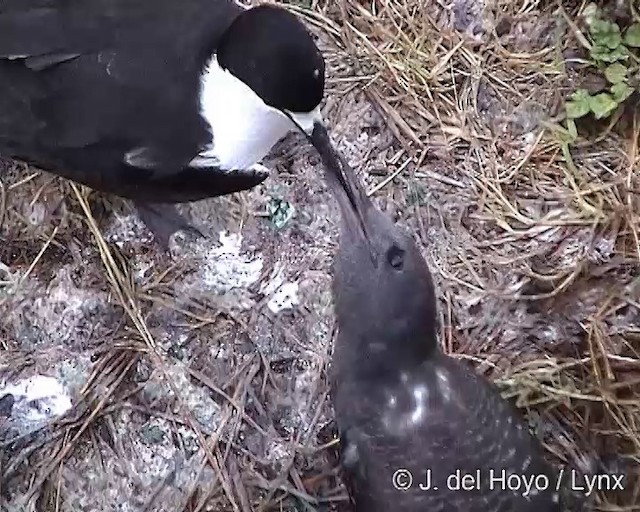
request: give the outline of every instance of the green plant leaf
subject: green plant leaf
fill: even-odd
[[[600,93],[590,98],[590,108],[594,115],[596,119],[601,119],[606,117],[609,115],[617,108],[618,104],[608,93]]]
[[[616,49],[622,42],[622,38],[620,28],[616,23],[600,19],[594,19],[590,28],[591,34],[596,44],[600,46],[604,46],[610,49]]]
[[[616,63],[610,65],[605,69],[604,73],[606,78],[609,82],[613,84],[617,84],[625,81],[628,69],[622,64],[616,62]]]
[[[624,102],[635,90],[627,84],[623,82],[612,85],[610,89],[614,100],[618,103]]]
[[[587,24],[590,25],[594,22],[593,21],[597,19],[598,9],[597,5],[594,3],[589,3],[591,4],[587,5],[583,11],[583,15],[585,18]]]
[[[612,33],[603,37],[600,41],[603,45],[613,50],[618,48],[622,43],[622,37],[620,33]]]
[[[576,123],[575,123],[574,119],[568,119],[567,122],[567,130],[570,135],[571,135],[572,139],[570,142],[575,142],[576,139],[577,141],[578,136]]]
[[[640,47],[640,23],[635,23],[626,30],[624,38],[624,42],[629,46],[637,48]]]
[[[574,91],[570,97],[571,100],[583,102],[582,101],[588,102],[590,98],[590,94],[589,94],[588,90],[584,89],[585,88],[581,88]]]
[[[268,218],[276,228],[280,229],[287,225],[289,221],[293,216],[295,212],[294,206],[289,202],[279,198],[271,197],[267,205]]]
[[[579,89],[572,94],[569,101],[567,101],[565,106],[568,119],[574,119],[582,117],[589,113],[591,109],[590,102],[591,98],[588,92],[584,89]]]
[[[593,60],[608,63],[612,63],[621,60],[625,60],[629,58],[629,51],[625,45],[621,45],[614,49],[611,49],[605,46],[600,45],[596,45],[591,48],[590,53]]]
[[[565,104],[567,116],[570,119],[576,119],[584,116],[589,113],[590,109],[590,105],[587,103],[583,103],[570,101]]]
[[[610,23],[603,19],[598,17],[594,17],[591,22],[590,31],[594,38],[600,37],[610,32]]]

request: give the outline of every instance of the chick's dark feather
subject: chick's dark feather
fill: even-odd
[[[342,374],[339,382],[334,382],[336,415],[341,436],[344,478],[358,512],[387,512],[390,503],[403,512],[424,511],[468,512],[533,511],[559,512],[561,508],[553,495],[558,476],[543,458],[540,448],[511,404],[505,402],[494,387],[465,365],[442,354],[438,354],[405,374],[406,382],[399,379],[397,374],[379,375],[375,384]],[[496,479],[492,490],[487,488],[490,477],[501,478],[503,469],[506,476],[514,474],[523,479],[538,478],[538,486],[527,493],[524,485],[512,492]],[[483,489],[455,490],[446,478],[457,473],[475,475],[478,469]],[[393,486],[393,473],[401,468],[410,471],[414,480],[409,491],[400,491]],[[419,412],[414,391],[421,387],[426,396],[425,407]],[[418,485],[425,484],[427,469],[431,470],[431,490],[421,490]],[[549,488],[543,492],[536,492],[548,480]]]

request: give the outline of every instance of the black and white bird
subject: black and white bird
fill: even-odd
[[[324,127],[320,109],[325,83],[325,62],[312,37],[296,15],[270,4],[248,8],[229,0],[4,0],[0,4],[0,155],[23,161],[97,190],[133,200],[142,219],[164,245],[173,232],[190,226],[176,212],[174,203],[191,202],[248,189],[264,181],[269,171],[260,163],[275,144],[291,131],[300,130],[309,136],[316,124]]]
[[[341,457],[344,479],[357,512],[507,512],[560,511],[556,472],[543,457],[542,449],[514,408],[504,400],[492,384],[469,367],[441,352],[437,339],[437,311],[434,287],[428,267],[413,239],[373,205],[342,158],[332,150],[326,134],[318,131],[314,136],[317,147],[323,147],[328,182],[339,203],[342,217],[340,241],[334,265],[333,292],[338,331],[332,359],[331,384],[336,422],[340,436]]]

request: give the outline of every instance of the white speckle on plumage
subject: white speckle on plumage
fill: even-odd
[[[197,167],[219,166],[225,170],[240,170],[249,168],[267,155],[273,146],[289,132],[295,129],[295,124],[282,112],[267,105],[250,87],[221,67],[215,55],[206,67],[201,79],[200,103],[201,114],[209,125],[212,136],[212,143],[196,157],[190,165]]]
[[[523,472],[528,468],[531,462],[531,457],[526,457],[524,461],[523,460],[522,468],[521,468]]]
[[[115,58],[115,53],[113,52],[100,52],[97,57],[98,58],[98,62],[102,63],[108,60],[106,67],[106,72],[108,76],[112,76],[112,65]]]
[[[408,382],[409,377],[407,373],[406,372],[402,372],[400,376],[401,380],[402,383],[405,384]]]
[[[559,495],[557,492],[552,494],[552,500],[554,503],[558,503],[559,501]]]
[[[436,370],[436,375],[438,380],[440,392],[442,397],[445,402],[449,402],[451,399],[451,388],[449,380],[447,373],[444,369],[440,368]]]
[[[414,388],[413,393],[414,398],[416,406],[411,415],[411,423],[415,425],[422,421],[426,408],[426,398],[428,394],[427,388],[423,385],[419,385]]]
[[[415,408],[407,410],[403,407],[398,410],[398,396],[394,394],[389,394],[387,402],[387,406],[382,420],[386,430],[394,435],[397,435],[419,424],[424,417],[426,409],[425,397],[429,394],[427,389],[423,384],[418,384],[415,388],[411,389],[403,390],[402,393],[409,392],[414,397]],[[404,382],[408,382],[408,374],[402,373],[401,378]]]
[[[343,462],[346,466],[353,466],[357,464],[358,460],[358,449],[356,443],[349,443],[344,451]]]

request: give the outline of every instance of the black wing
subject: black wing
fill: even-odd
[[[88,164],[98,173],[112,172],[129,155],[128,164],[163,175],[181,170],[210,139],[207,127],[199,115],[197,96],[201,71],[222,32],[242,9],[235,2],[223,0],[146,1],[142,0],[5,0],[0,5],[0,152],[35,163],[48,170],[67,169],[68,178],[77,179],[77,173],[86,173]]]

